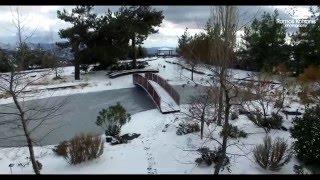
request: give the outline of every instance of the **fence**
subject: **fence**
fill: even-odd
[[[169,94],[174,100],[177,104],[178,105],[180,105],[180,96],[178,92],[165,80],[161,77],[155,74],[151,73],[145,73],[145,77],[147,80],[151,80],[156,82],[157,83],[166,90]]]
[[[152,85],[148,82],[148,79],[138,74],[133,74],[133,83],[139,85],[147,91],[147,92],[152,98],[160,110],[161,112],[160,103],[160,97],[154,89]]]

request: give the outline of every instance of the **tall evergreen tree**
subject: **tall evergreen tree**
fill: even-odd
[[[132,64],[135,69],[136,67],[136,56],[135,51],[136,45],[141,45],[146,38],[151,34],[158,32],[155,28],[156,26],[160,26],[164,17],[162,11],[158,11],[154,9],[153,9],[149,6],[129,6],[131,7],[122,6],[119,10],[119,11],[115,13],[115,17],[120,20],[124,23],[123,26],[126,27],[128,34],[127,34],[129,38],[131,41],[131,47],[134,54],[133,55],[133,59]]]
[[[69,40],[65,43],[58,43],[57,45],[63,48],[71,47],[71,50],[74,56],[73,62],[75,67],[75,79],[78,80],[80,79],[80,71],[81,59],[83,59],[80,55],[83,51],[87,45],[93,30],[95,23],[96,15],[91,12],[94,6],[76,6],[76,8],[72,9],[71,13],[67,12],[64,8],[63,11],[57,10],[57,17],[63,21],[71,23],[73,26],[65,29],[60,29],[59,34],[60,38]]]
[[[96,27],[96,31],[94,33],[92,38],[88,44],[89,48],[92,50],[92,54],[91,54],[95,61],[99,62],[102,67],[105,68],[112,64],[118,59],[126,58],[129,51],[129,46],[128,41],[129,41],[127,28],[125,25],[126,21],[124,19],[118,18],[109,10],[106,14],[97,19]]]
[[[178,42],[178,46],[176,50],[179,55],[182,56],[182,54],[185,48],[189,42],[190,42],[191,38],[188,33],[188,28],[186,28],[183,35],[182,34],[180,38],[179,36]]]
[[[320,12],[320,8],[318,7],[317,9],[313,11],[310,9],[316,21],[314,25],[311,23],[304,27],[299,27],[299,31],[291,36],[292,37],[293,55],[293,59],[290,63],[291,68],[297,75],[303,72],[304,69],[311,65],[316,65],[316,66],[320,65],[320,15],[316,13]]]
[[[278,16],[279,15],[277,10],[275,10],[273,15],[266,13],[263,14],[261,20],[254,19],[250,27],[245,27],[243,39],[243,45],[240,50],[241,60],[244,61],[251,66],[251,69],[256,70],[272,70],[276,66],[281,63],[288,62],[290,53],[290,49],[285,40],[286,36],[286,30],[284,24],[277,22]]]

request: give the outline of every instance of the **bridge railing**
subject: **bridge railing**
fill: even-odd
[[[180,105],[180,96],[178,92],[165,80],[161,77],[155,74],[151,73],[145,73],[145,78],[149,80],[151,80],[157,82],[160,86],[164,88],[174,100],[177,104],[178,105]]]
[[[152,98],[160,110],[161,112],[160,103],[160,97],[154,89],[152,85],[148,82],[148,79],[139,74],[133,74],[133,83],[136,84],[137,84],[144,88],[147,92]]]

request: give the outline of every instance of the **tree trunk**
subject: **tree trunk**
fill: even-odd
[[[219,90],[218,105],[218,116],[217,123],[220,127],[221,125],[222,118],[223,104],[223,91],[220,85]]]
[[[56,67],[55,72],[55,77],[58,78],[58,67]]]
[[[74,64],[75,70],[74,74],[75,76],[75,80],[80,80],[80,62],[79,55],[79,51],[78,47],[79,49],[79,44],[76,44],[75,48],[74,46]]]
[[[228,134],[226,133],[224,133],[223,137],[223,141],[220,152],[220,157],[218,162],[215,168],[214,174],[219,174],[220,170],[223,165],[224,162],[226,158],[226,152],[227,146]],[[224,122],[223,129],[225,130],[228,128],[229,124],[229,117],[231,105],[230,103],[230,99],[228,93],[228,91],[222,81],[221,83],[221,87],[224,91],[225,97],[225,101]]]
[[[201,139],[203,139],[203,135],[204,125],[204,112],[201,117]]]
[[[227,145],[228,135],[226,132],[223,137],[223,141],[220,152],[219,151],[220,155],[220,158],[215,168],[215,170],[214,174],[219,174],[220,170],[223,165],[224,162],[226,158],[226,153]],[[229,117],[230,109],[230,105],[231,104],[227,103],[229,105],[226,105],[225,112],[224,124],[223,129],[227,129],[229,125]]]
[[[191,73],[191,80],[193,81],[194,68],[194,66],[192,66]]]
[[[75,60],[74,64],[75,68],[75,80],[80,80],[80,65],[79,60]]]
[[[132,65],[135,70],[137,66],[136,63],[136,57],[135,44],[136,44],[135,35],[133,35],[132,40],[132,52],[133,50],[132,54],[133,52],[132,56],[133,60],[132,61]]]
[[[22,109],[19,103],[15,94],[13,93],[12,92],[12,96],[15,104],[20,114],[21,121],[23,128],[24,133],[27,141],[30,157],[30,158],[35,174],[39,175],[40,173],[40,171],[37,163],[35,157],[33,147],[32,140],[28,131],[25,118],[25,113]]]
[[[223,141],[220,152],[219,151],[220,155],[219,161],[215,167],[214,175],[215,173],[216,175],[219,174],[220,170],[221,169],[223,164],[226,157],[226,152],[227,144],[228,136],[224,135],[226,136],[223,136]]]

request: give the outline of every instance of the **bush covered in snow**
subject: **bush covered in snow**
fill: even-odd
[[[88,134],[82,134],[77,136],[76,136],[69,141],[67,142],[65,141],[59,144],[54,150],[55,153],[64,157],[68,162],[70,164],[74,165],[100,157],[103,153],[104,148],[104,144],[101,138],[101,137]]]
[[[195,132],[199,132],[200,130],[199,124],[195,122],[196,123],[180,123],[176,132],[177,135],[182,135],[191,133]]]
[[[198,148],[197,152],[200,153],[201,157],[198,158],[194,161],[196,162],[198,166],[209,166],[213,164],[213,163],[217,163],[219,159],[219,155],[222,153],[219,153],[219,150],[210,150],[208,147]],[[225,165],[229,164],[229,159],[230,158],[226,157],[225,161],[222,166],[227,166]]]
[[[116,63],[112,65],[110,69],[113,71],[116,71],[129,70],[133,69],[133,66],[131,62],[128,62],[124,63]],[[138,69],[142,69],[146,67],[146,65],[142,63],[138,62],[137,61],[137,65],[136,68]]]
[[[96,124],[104,129],[105,131],[106,136],[112,136],[114,137],[119,135],[121,128],[122,124],[123,125],[131,119],[131,115],[128,113],[127,112],[123,106],[118,102],[115,106],[110,106],[110,107],[106,109],[102,109],[99,113],[98,118],[97,116]]]
[[[67,152],[68,148],[68,142],[66,141],[62,141],[64,142],[60,142],[57,146],[54,147],[53,151],[56,155],[61,156],[67,156],[68,150]]]
[[[281,129],[283,120],[283,117],[277,114],[273,113],[272,112],[271,117],[267,117],[265,118],[259,113],[252,113],[247,115],[249,119],[250,120],[255,124],[260,127],[264,128],[266,132],[269,132],[270,129]]]
[[[242,138],[240,137],[244,138],[247,137],[247,133],[245,131],[241,130],[239,130],[237,126],[230,125],[226,128],[222,128],[224,129],[220,132],[220,136],[228,135],[228,137],[233,138]]]
[[[232,112],[230,118],[232,119],[230,120],[234,120],[238,119],[238,115],[239,116],[236,112]]]
[[[115,124],[111,125],[106,126],[105,133],[105,135],[109,136],[113,136],[114,137],[120,134],[121,129],[121,125]]]
[[[306,109],[306,111],[302,118],[298,117],[293,120],[293,128],[291,129],[291,133],[292,137],[296,139],[298,141],[295,141],[294,146],[294,150],[296,151],[297,155],[298,158],[306,163],[311,163],[320,164],[320,113],[319,115],[320,109],[320,105],[317,106],[309,109]]]
[[[273,143],[271,137],[267,136],[263,139],[263,144],[258,145],[254,148],[253,153],[255,161],[260,167],[274,171],[280,170],[282,166],[289,162],[289,159],[290,161],[292,155],[291,150],[288,146],[288,145],[283,139],[279,138],[277,138]]]
[[[280,115],[273,113],[272,112],[271,117],[267,118],[265,124],[266,122],[265,126],[270,127],[270,129],[280,129],[282,125],[283,121],[283,117]]]

